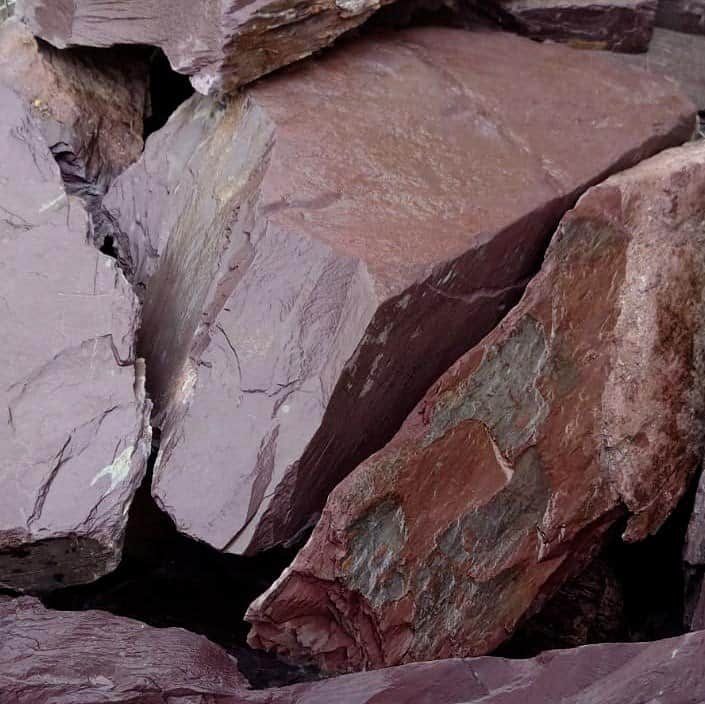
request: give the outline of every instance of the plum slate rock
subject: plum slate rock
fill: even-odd
[[[536,39],[566,42],[579,46],[625,52],[647,51],[651,37],[656,17],[656,0],[474,0],[474,3],[508,26]]]
[[[236,661],[224,651],[203,637],[179,628],[154,628],[133,620],[99,611],[63,612],[47,610],[37,599],[30,597],[11,599],[0,597],[0,701],[15,704],[64,704],[125,703],[156,704],[168,701],[172,704],[193,704],[204,701],[200,695],[230,694],[246,687],[246,680],[239,672]]]
[[[128,51],[91,52],[59,51],[48,45],[39,43],[24,25],[14,18],[0,25],[0,83],[12,88],[29,105],[43,132],[45,139],[66,170],[72,171],[67,177],[80,178],[104,190],[113,178],[139,157],[143,148],[143,122],[147,98],[147,62],[141,55]]]
[[[658,25],[679,31],[696,34],[705,34],[705,0],[659,0],[656,20]]]
[[[16,704],[210,704],[452,704],[542,704],[559,701],[563,704],[636,704],[653,700],[665,704],[680,704],[705,700],[705,676],[702,665],[705,631],[649,643],[607,644],[545,653],[533,660],[512,660],[490,657],[436,661],[350,675],[278,689],[251,692],[237,669],[237,662],[201,636],[176,628],[153,628],[132,620],[97,611],[58,612],[45,609],[37,600],[27,597],[12,600],[0,597],[0,701]]]
[[[354,42],[253,85],[225,105],[197,95],[177,111],[163,130],[149,137],[143,158],[118,177],[104,202],[130,246],[137,284],[146,285],[140,355],[147,359],[149,389],[162,433],[162,449],[154,475],[153,494],[181,530],[224,551],[248,554],[294,538],[319,513],[330,490],[357,464],[386,443],[435,379],[497,323],[538,267],[544,248],[561,216],[590,184],[692,134],[694,109],[669,81],[606,61],[583,62],[579,52],[502,33],[472,33],[449,29],[417,29]]]
[[[156,45],[162,48],[174,70],[189,75],[195,89],[204,94],[227,91],[304,57],[332,43],[339,35],[360,25],[377,9],[392,0],[318,0],[314,2],[296,2],[292,0],[259,0],[245,3],[238,0],[102,0],[18,0],[16,12],[34,33],[59,48],[78,45],[101,47],[126,44]]]
[[[144,400],[143,377],[127,364],[132,355],[137,316],[137,300],[114,261],[87,243],[88,220],[80,201],[66,196],[58,167],[26,105],[11,90],[0,86],[0,303],[3,337],[0,353],[0,395],[5,418],[0,425],[0,586],[20,590],[39,590],[93,579],[117,565],[129,503],[144,474],[150,442],[149,403]]]
[[[520,304],[479,344],[458,360],[432,387],[391,442],[350,474],[333,492],[308,543],[270,590],[252,604],[246,617],[253,625],[248,642],[297,660],[314,661],[329,670],[373,668],[420,660],[484,654],[499,646],[519,622],[592,557],[609,525],[627,516],[624,538],[634,542],[657,530],[674,507],[701,458],[703,438],[705,306],[705,143],[695,143],[659,154],[591,189],[562,220],[539,274],[530,283]]]

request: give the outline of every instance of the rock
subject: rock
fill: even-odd
[[[507,26],[535,39],[565,42],[584,48],[601,49],[623,52],[642,52],[648,48],[656,16],[656,0],[600,0],[592,2],[561,0],[472,0],[475,4]]]
[[[250,3],[228,0],[217,2],[213,0],[151,0],[146,11],[144,0],[114,0],[108,3],[103,0],[18,0],[17,13],[34,33],[59,48],[79,45],[101,47],[128,44],[154,45],[164,50],[174,70],[189,75],[196,90],[204,94],[227,92],[274,70],[301,59],[330,44],[340,35],[360,25],[376,10],[392,0],[320,0],[316,3],[267,0]]]
[[[0,22],[5,20],[14,14],[15,0],[0,0]]]
[[[659,0],[656,20],[658,25],[678,31],[699,34],[705,34],[705,0]],[[697,60],[694,55],[690,60]]]
[[[42,590],[63,584],[90,581],[117,565],[129,503],[144,474],[150,445],[149,404],[144,397],[144,373],[136,375],[134,366],[123,366],[132,356],[138,311],[137,300],[114,262],[87,243],[88,220],[80,201],[66,196],[58,168],[34,118],[16,94],[0,85],[0,302],[2,310],[3,343],[0,353],[0,391],[5,420],[0,426],[0,586],[18,590]]]
[[[357,464],[386,443],[432,382],[464,351],[489,331],[520,295],[561,215],[591,182],[691,136],[694,109],[668,82],[606,61],[586,66],[577,52],[500,33],[470,33],[448,29],[419,29],[359,41],[249,88],[224,106],[199,96],[184,105],[161,131],[149,137],[144,157],[118,179],[104,202],[121,229],[114,238],[129,244],[137,284],[146,285],[141,350],[150,370],[149,387],[163,436],[152,493],[182,531],[221,550],[248,554],[292,539],[317,517],[330,490]]]
[[[542,704],[559,701],[563,704],[636,704],[651,701],[667,704],[700,701],[705,697],[705,679],[702,666],[705,631],[651,643],[607,644],[546,653],[533,660],[511,660],[490,657],[438,661],[367,672],[265,691],[248,691],[234,659],[204,638],[177,628],[152,628],[138,622],[97,611],[76,613],[48,611],[33,599],[26,597],[14,600],[0,598],[0,700],[20,704],[90,704],[97,701],[113,704],[282,704],[415,704]]]
[[[16,704],[89,704],[93,702],[156,704],[167,701],[171,704],[206,704],[204,695],[233,694],[246,686],[246,681],[238,671],[237,662],[224,651],[203,637],[178,628],[153,628],[136,621],[99,611],[62,612],[45,609],[38,600],[30,597],[0,599],[0,701]]]
[[[623,538],[635,542],[655,532],[673,509],[702,457],[704,389],[702,358],[705,335],[705,142],[664,152],[591,189],[563,219],[547,253],[542,270],[530,283],[520,304],[483,341],[461,358],[429,391],[392,441],[344,480],[331,495],[309,542],[270,590],[252,604],[246,617],[253,625],[248,642],[295,660],[316,662],[328,670],[375,668],[412,661],[489,653],[564,582],[581,569],[601,545],[606,530],[625,514],[628,518]]]
[[[705,474],[701,474],[696,493],[695,500],[687,531],[683,554],[686,574],[686,594],[685,625],[693,630],[705,628]]]

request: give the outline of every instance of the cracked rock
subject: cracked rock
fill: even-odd
[[[358,41],[294,69],[256,84],[224,105],[198,95],[181,107],[163,129],[149,138],[144,157],[117,180],[105,201],[131,250],[136,282],[146,286],[141,342],[163,445],[154,476],[153,494],[181,531],[228,552],[251,553],[292,539],[317,517],[330,490],[356,465],[387,442],[430,385],[454,360],[489,331],[521,294],[562,214],[591,183],[660,149],[687,140],[694,127],[693,107],[667,81],[602,60],[585,64],[577,51],[539,44],[508,34],[425,28]]]
[[[144,474],[150,445],[149,404],[144,397],[144,373],[137,375],[131,364],[138,311],[136,298],[114,261],[88,243],[88,218],[80,201],[66,195],[58,167],[28,106],[10,90],[0,85],[0,305],[4,341],[0,353],[0,391],[5,419],[0,425],[0,586],[17,590],[43,590],[66,584],[91,581],[117,565],[130,501]]]
[[[128,44],[154,45],[163,49],[174,70],[190,76],[194,89],[203,94],[227,92],[274,70],[303,58],[330,44],[340,35],[362,24],[372,13],[392,0],[320,0],[313,2],[262,0],[246,3],[229,0],[131,0],[19,0],[16,12],[34,33],[59,48],[78,45],[100,47]]]
[[[607,529],[620,517],[627,518],[624,539],[636,542],[657,530],[675,506],[702,457],[705,374],[705,144],[698,142],[659,154],[589,190],[563,219],[539,273],[530,283],[520,304],[478,345],[468,352],[432,387],[391,442],[354,471],[334,490],[308,543],[271,589],[252,604],[246,617],[253,625],[248,642],[297,661],[312,661],[329,670],[368,669],[413,661],[491,653],[525,616],[535,610],[566,580],[579,571],[600,547]]]

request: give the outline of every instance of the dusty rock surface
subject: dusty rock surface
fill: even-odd
[[[629,516],[623,538],[634,542],[656,531],[673,509],[702,458],[705,315],[705,143],[694,143],[661,153],[591,189],[563,219],[538,276],[532,280],[520,304],[482,342],[461,358],[431,389],[392,441],[336,487],[309,542],[272,588],[252,605],[246,617],[253,625],[249,642],[296,660],[313,661],[330,670],[375,668],[411,661],[490,653],[600,546],[605,530],[623,515]]]
[[[0,427],[0,586],[21,590],[39,590],[75,582],[90,581],[117,565],[128,506],[143,476],[150,443],[149,404],[144,397],[144,376],[126,364],[133,354],[138,301],[114,262],[88,243],[88,218],[79,200],[67,197],[58,167],[29,108],[16,94],[0,85],[0,307],[2,311],[3,343],[0,352],[0,391],[5,418]]]
[[[227,91],[304,57],[330,44],[340,35],[358,26],[389,0],[319,0],[315,2],[303,2],[263,0],[247,3],[230,0],[219,2],[212,0],[118,0],[106,3],[102,0],[19,0],[16,13],[34,33],[59,48],[78,45],[104,47],[125,44],[155,45],[163,49],[174,70],[191,76],[194,89],[204,94]]]
[[[420,29],[348,43],[316,60],[257,84],[224,106],[197,96],[178,110],[163,130],[149,138],[144,157],[118,179],[104,202],[119,226],[114,239],[124,242],[139,285],[146,287],[141,354],[148,360],[150,390],[163,432],[161,457],[155,470],[154,495],[182,531],[225,551],[250,553],[291,539],[316,517],[334,484],[390,438],[428,387],[459,355],[489,331],[520,295],[561,215],[589,184],[660,149],[687,139],[693,130],[693,108],[670,83],[608,61],[585,64],[579,52],[500,33],[471,33],[447,29]]]
[[[659,0],[657,18],[657,23],[661,26],[680,31],[698,34],[705,34],[705,0]]]

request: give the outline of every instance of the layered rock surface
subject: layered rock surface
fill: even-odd
[[[232,0],[221,2],[214,0],[119,0],[106,3],[102,0],[18,0],[17,13],[34,33],[59,48],[78,45],[104,47],[125,44],[147,44],[162,48],[176,71],[189,75],[196,90],[205,94],[227,91],[311,54],[333,42],[339,35],[360,25],[377,9],[392,0],[320,0],[302,3],[267,0],[245,3]]]
[[[699,34],[705,34],[705,0],[659,0],[657,18],[657,23],[661,26],[684,32]],[[693,61],[698,59],[694,56]]]
[[[656,156],[590,190],[563,219],[538,276],[530,283],[521,302],[483,342],[464,355],[431,389],[389,445],[368,460],[335,489],[310,540],[281,578],[248,611],[251,644],[332,670],[372,668],[412,661],[490,652],[592,555],[609,525],[626,515],[624,538],[634,542],[657,530],[672,510],[701,459],[703,439],[703,344],[705,340],[705,144],[697,143]]]
[[[154,495],[181,530],[222,550],[250,553],[291,539],[319,513],[329,491],[357,464],[389,439],[431,383],[465,350],[489,331],[519,296],[559,218],[589,184],[664,147],[686,140],[693,130],[693,107],[667,82],[607,61],[585,65],[579,53],[559,46],[542,46],[508,34],[426,29],[358,41],[253,87],[224,105],[197,96],[180,108],[162,131],[149,138],[144,157],[119,178],[105,201],[120,229],[114,239],[128,242],[136,283],[146,285],[142,340],[163,447],[155,473]]]
[[[88,244],[89,224],[81,202],[66,195],[58,167],[28,106],[10,90],[0,86],[0,307],[2,311],[3,344],[0,353],[0,392],[6,420],[0,425],[0,586],[21,590],[39,590],[74,582],[89,581],[117,565],[129,503],[144,474],[150,442],[149,403],[144,401],[144,369],[139,376],[131,365],[138,311],[136,298],[113,261]]]

